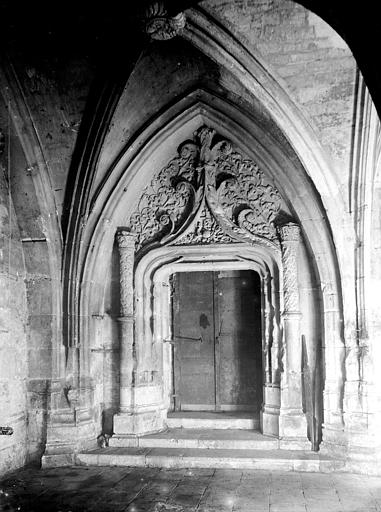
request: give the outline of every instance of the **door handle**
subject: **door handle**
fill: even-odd
[[[12,435],[13,433],[14,432],[12,427],[7,426],[5,427],[0,427],[0,435]]]
[[[180,336],[176,336],[172,339],[163,339],[163,342],[168,343],[174,343],[176,339],[179,340],[189,341],[193,342],[197,342],[202,343],[203,341],[202,336],[201,336],[198,338],[188,337]]]

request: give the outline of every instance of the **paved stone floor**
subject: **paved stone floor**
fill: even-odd
[[[24,469],[10,475],[0,482],[0,511],[55,512],[83,512],[87,511],[112,512],[188,512],[192,511],[205,512],[366,512],[381,511],[381,477],[341,474],[323,474],[270,471],[208,469],[176,470],[149,468],[73,467],[46,470]]]

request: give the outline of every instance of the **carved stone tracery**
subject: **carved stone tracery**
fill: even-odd
[[[281,200],[278,190],[265,178],[263,173],[254,162],[237,151],[229,141],[222,138],[211,127],[203,126],[194,133],[194,139],[185,141],[178,147],[178,155],[174,158],[156,175],[145,189],[139,201],[137,208],[131,216],[129,229],[137,236],[137,250],[150,246],[166,244],[205,243],[260,242],[272,246],[278,246],[278,238],[274,223],[281,206]]]

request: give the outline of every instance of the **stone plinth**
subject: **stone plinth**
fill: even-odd
[[[133,435],[138,435],[163,430],[166,426],[165,420],[167,412],[162,403],[162,389],[160,385],[152,385],[148,386],[138,386],[134,387],[134,402],[131,406],[130,412],[120,411],[114,418],[114,436],[111,441],[111,445],[117,445],[121,441],[116,441],[117,438]]]
[[[260,414],[260,419],[261,429],[264,434],[278,437],[279,433],[279,424],[280,402],[280,390],[279,385],[266,384],[264,387],[264,404]]]

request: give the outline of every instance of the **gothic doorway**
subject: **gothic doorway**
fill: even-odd
[[[264,434],[302,440],[303,447],[307,430],[306,415],[303,409],[301,329],[307,326],[308,336],[311,332],[310,303],[305,308],[307,324],[302,326],[302,313],[300,309],[298,259],[302,253],[300,229],[271,179],[263,173],[256,163],[239,151],[212,128],[203,125],[178,147],[177,155],[155,175],[142,192],[125,228],[118,229],[117,238],[120,260],[120,413],[114,416],[114,432],[119,435],[158,431],[168,426],[168,410],[250,411],[251,420],[260,409],[259,421]],[[182,304],[184,294],[170,288],[171,275],[189,273],[184,282],[192,283],[189,300]],[[251,273],[257,300],[245,296],[242,286]],[[202,305],[191,314],[190,305],[199,301]],[[301,283],[307,284],[305,271]],[[203,288],[209,280],[209,292]],[[195,302],[195,292],[202,293]],[[193,286],[197,277],[202,281]],[[312,333],[310,347],[315,342]],[[234,292],[224,293],[230,287]]]
[[[173,361],[174,387],[173,407],[175,411],[186,410],[233,411],[259,411],[262,404],[262,389],[263,383],[262,370],[261,288],[259,275],[251,270],[226,270],[216,271],[177,272],[172,277],[173,295],[173,331],[174,353]]]

